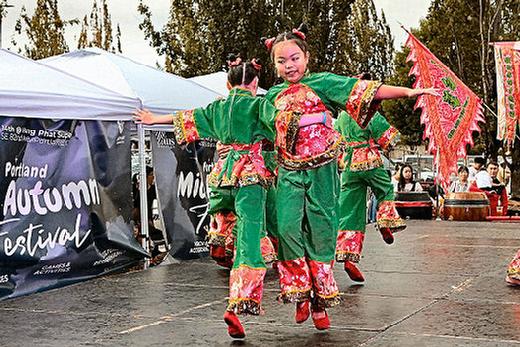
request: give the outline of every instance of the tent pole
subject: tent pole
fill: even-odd
[[[137,127],[138,138],[139,160],[139,174],[140,180],[139,184],[140,196],[140,208],[141,230],[140,229],[141,237],[141,243],[143,248],[149,253],[148,241],[149,237],[148,222],[147,193],[147,178],[146,171],[145,148],[145,131],[142,124],[138,124]],[[145,271],[149,266],[150,261],[149,258],[146,258],[144,264]]]

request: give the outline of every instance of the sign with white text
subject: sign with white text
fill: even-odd
[[[153,131],[151,137],[154,171],[159,203],[171,247],[170,253],[173,257],[183,259],[191,259],[209,255],[209,249],[206,239],[210,218],[207,212],[209,208],[209,201],[207,181],[207,177],[213,167],[216,143],[209,140],[202,140],[195,143],[180,146],[176,144],[173,132],[157,132]]]
[[[129,122],[78,121],[70,120],[54,121],[37,119],[0,117],[0,300],[61,286],[114,271],[135,263],[147,254],[134,239],[130,220],[132,205],[131,201]]]

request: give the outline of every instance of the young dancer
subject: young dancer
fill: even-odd
[[[407,226],[399,216],[395,208],[393,187],[389,174],[384,168],[379,149],[386,150],[397,142],[399,133],[380,113],[376,113],[364,130],[345,112],[341,112],[335,125],[335,129],[343,136],[346,144],[346,149],[340,160],[340,167],[344,167],[341,177],[341,188],[339,198],[339,229],[336,250],[336,260],[344,263],[344,268],[348,275],[353,281],[364,282],[364,276],[355,264],[360,260],[366,228],[366,202],[367,188],[370,187],[377,199],[378,205],[377,218],[377,226],[386,243],[390,244],[394,242],[393,233],[402,230]]]
[[[136,112],[134,118],[137,123],[149,124],[166,123],[173,124],[176,139],[179,144],[195,141],[204,138],[213,138],[230,147],[228,153],[219,159],[208,179],[210,190],[210,213],[225,210],[233,212],[236,216],[236,227],[235,257],[230,275],[229,302],[224,317],[230,336],[234,338],[245,338],[245,331],[236,314],[260,315],[264,279],[266,268],[261,252],[261,236],[265,229],[265,211],[266,189],[274,178],[273,173],[267,169],[262,154],[263,140],[274,141],[274,132],[271,125],[279,112],[265,98],[255,98],[260,67],[255,61],[243,62],[238,56],[231,56],[229,62],[228,82],[232,88],[227,99],[218,100],[203,108],[178,112],[166,115],[155,115],[145,109]],[[306,126],[322,120],[321,114],[312,114],[301,119],[297,126]]]
[[[372,101],[376,100],[419,95],[428,91],[382,85],[378,82],[340,76],[330,73],[310,73],[307,69],[310,53],[305,37],[306,26],[263,40],[274,63],[278,74],[285,82],[271,88],[266,96],[282,113],[276,117],[276,142],[279,166],[277,190],[278,252],[278,269],[281,289],[280,300],[296,303],[296,322],[302,323],[311,315],[316,328],[322,330],[331,327],[326,309],[339,303],[339,293],[332,271],[338,226],[337,203],[339,184],[337,169],[337,156],[342,150],[342,136],[330,126],[328,121],[299,129],[297,125],[301,116],[309,113],[322,112],[325,120],[336,114],[338,109],[346,110],[353,119],[364,128],[370,122]]]

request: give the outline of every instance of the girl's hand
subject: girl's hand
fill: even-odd
[[[150,125],[155,124],[155,117],[153,113],[148,110],[144,109],[140,109],[142,110],[138,110],[134,111],[133,115],[133,119],[136,124],[143,124]]]
[[[440,91],[441,90],[436,88],[430,87],[432,88],[425,88],[417,89],[413,89],[413,95],[410,97],[413,97],[423,95],[441,96]]]

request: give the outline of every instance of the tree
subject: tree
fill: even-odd
[[[93,0],[93,4],[90,16],[85,15],[83,19],[82,26],[78,41],[78,49],[89,47],[97,47],[112,52],[117,52],[122,53],[121,42],[121,33],[119,25],[117,25],[115,38],[116,42],[114,46],[114,40],[111,16],[108,10],[108,6],[106,0],[101,0],[101,5],[99,8],[98,5],[97,0]]]
[[[23,48],[20,47],[18,51],[31,59],[40,59],[55,55],[61,54],[69,50],[64,37],[65,29],[67,25],[79,24],[76,19],[66,21],[62,20],[59,14],[57,0],[37,0],[37,4],[34,12],[32,16],[26,13],[26,7],[22,7],[20,17],[17,21],[15,27],[15,31],[19,36],[23,33],[27,36],[28,42]],[[14,40],[12,44],[17,44]]]
[[[270,59],[266,50],[259,44],[260,36],[271,37],[282,31],[296,27],[302,22],[309,23],[310,29],[308,40],[311,47],[311,61],[309,66],[312,71],[330,71],[342,74],[353,74],[365,71],[371,71],[378,77],[386,77],[391,70],[393,45],[389,29],[383,14],[382,19],[378,18],[372,1],[355,0],[318,0],[305,2],[293,0],[278,1],[270,0],[234,0],[223,2],[216,2],[205,0],[172,0],[169,21],[161,30],[156,30],[152,23],[152,13],[142,0],[137,8],[143,17],[140,27],[151,46],[156,48],[159,55],[165,55],[165,70],[187,77],[213,72],[223,68],[228,52],[238,52],[247,57],[260,57],[265,66]],[[269,68],[261,77],[260,85],[269,87],[275,83],[276,79],[273,68]],[[354,41],[363,43],[364,52],[351,45]]]

